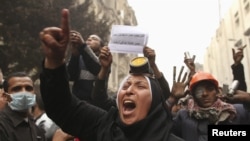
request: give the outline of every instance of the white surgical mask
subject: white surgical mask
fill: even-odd
[[[12,110],[19,111],[27,110],[28,109],[35,105],[36,101],[36,95],[29,92],[16,92],[18,93],[9,94],[12,100],[12,101],[8,103],[8,104]]]

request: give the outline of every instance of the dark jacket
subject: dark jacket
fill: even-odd
[[[80,54],[79,56],[71,56],[68,64],[67,67],[68,72],[70,81],[72,81],[74,82],[72,88],[73,94],[75,94],[79,99],[89,101],[91,100],[91,98],[90,94],[92,90],[94,81],[95,81],[96,77],[100,70],[101,66],[100,66],[98,58],[92,50],[92,49],[85,44],[83,44],[78,50]]]
[[[204,120],[197,120],[190,116],[188,110],[184,109],[181,109],[177,114],[174,119],[175,122],[173,130],[175,134],[181,137],[187,141],[208,141],[208,127],[209,123],[208,120],[202,119]],[[234,106],[236,109],[237,115],[235,119],[232,122],[226,121],[218,124],[249,124],[250,122],[250,112],[246,110],[242,104],[234,104]]]
[[[9,106],[5,106],[4,110],[0,112],[0,141],[46,141],[45,137],[45,133],[44,130],[43,130],[37,126],[35,124],[34,120],[30,117],[28,117],[28,122],[24,120],[24,118],[18,114],[17,113],[16,111],[11,110]]]
[[[233,80],[238,80],[239,82],[238,90],[247,91],[247,88],[245,79],[244,68],[243,64],[239,63],[238,65],[233,65],[235,64],[231,65],[231,67],[233,75]]]
[[[49,117],[59,126],[66,132],[74,136],[79,137],[80,140],[97,141],[166,141],[177,141],[181,140],[180,138],[172,134],[171,135],[172,124],[172,120],[170,115],[163,106],[160,102],[162,96],[158,93],[160,89],[158,89],[159,85],[153,82],[153,80],[151,84],[153,100],[151,105],[154,105],[146,118],[134,124],[129,126],[125,126],[120,120],[118,113],[118,109],[116,107],[112,107],[108,112],[92,105],[85,101],[81,101],[72,95],[70,94],[70,90],[66,70],[64,65],[54,70],[44,69],[40,76],[41,84],[41,92],[45,106],[46,111]]]

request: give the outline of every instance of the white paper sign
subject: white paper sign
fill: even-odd
[[[112,27],[111,34],[111,38],[108,46],[109,46],[111,52],[122,53],[134,53],[138,54],[139,53],[143,53],[143,47],[147,44],[148,38],[148,34],[140,28],[136,26],[115,25],[114,25]]]

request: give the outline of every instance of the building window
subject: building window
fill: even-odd
[[[240,23],[239,25],[240,22],[239,19],[239,15],[237,11],[234,16],[235,20],[235,23],[236,27],[239,27]]]
[[[245,14],[248,14],[250,9],[249,6],[249,2],[245,3],[245,8],[244,6],[245,12]]]

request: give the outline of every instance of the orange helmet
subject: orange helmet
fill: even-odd
[[[204,72],[196,72],[192,77],[189,84],[189,90],[192,91],[194,87],[198,82],[206,80],[207,81],[209,81],[213,83],[216,87],[217,88],[219,87],[218,82],[210,73]]]

